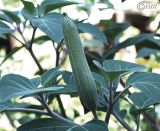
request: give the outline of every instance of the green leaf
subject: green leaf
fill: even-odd
[[[151,55],[152,54],[156,54],[160,53],[160,50],[149,48],[143,47],[145,48],[140,49],[137,54],[137,57],[147,57]]]
[[[25,116],[19,119],[18,118],[18,122],[22,125],[31,121],[35,119],[33,118],[28,115],[29,116]]]
[[[146,105],[150,105],[150,103],[155,104],[160,102],[160,75],[155,73],[140,72],[136,72],[138,73],[135,73],[129,76],[129,78],[128,78],[126,83],[126,87],[132,86],[137,88],[141,90],[143,94],[144,98],[146,96],[147,97],[151,99],[151,100],[146,101],[147,103],[143,104]],[[144,100],[145,99],[139,98],[142,99],[141,101],[145,101]]]
[[[21,49],[24,47],[22,46],[18,47],[16,47],[13,49],[12,50],[3,60],[0,65],[2,65],[4,62],[10,58]]]
[[[108,39],[109,39],[110,42],[114,42],[115,39],[125,30],[130,26],[128,23],[112,23],[114,24],[110,24],[107,28],[105,32],[105,34],[106,34]]]
[[[106,60],[103,62],[103,66],[106,70],[111,71],[116,71],[114,72],[121,71],[126,71],[128,73],[139,71],[146,69],[146,67],[141,65],[136,64],[124,61],[118,60]]]
[[[0,20],[10,23],[14,23],[13,22],[6,14],[0,14]]]
[[[74,126],[69,129],[66,131],[89,131],[87,129],[82,126]]]
[[[60,68],[55,68],[51,69],[45,72],[41,77],[41,83],[43,87],[47,87],[51,85],[55,84],[57,83],[55,83],[57,78],[61,73],[62,75],[62,71],[60,70],[58,69]]]
[[[95,81],[104,87],[108,86],[107,85],[105,80],[103,76],[99,75],[98,73],[92,72],[93,76]]]
[[[45,14],[53,10],[58,9],[65,6],[74,4],[78,4],[75,2],[74,2],[63,0],[46,0],[42,2],[40,6],[40,11],[44,14]]]
[[[38,88],[38,87],[41,83],[41,78],[39,77],[35,77],[37,78],[30,79],[30,80],[34,87]]]
[[[51,118],[42,118],[44,119],[40,119],[34,120],[19,127],[18,127],[17,131],[29,131],[27,130],[32,131],[36,131],[34,130],[39,131],[45,131],[43,130],[52,131],[65,131],[73,126],[74,125],[71,125],[65,122],[58,120],[60,119],[53,118],[55,119]]]
[[[107,126],[105,122],[100,120],[93,120],[89,122],[85,123],[87,124],[82,125],[89,130],[87,131],[99,131],[97,130],[102,131],[108,131],[108,130]]]
[[[21,0],[24,6],[23,10],[22,11],[23,16],[28,19],[31,20],[31,19],[36,17],[37,14],[36,9],[33,3],[28,1],[22,0]]]
[[[4,102],[0,102],[0,112],[4,111],[12,106],[12,102],[10,101],[6,101]]]
[[[67,71],[63,71],[62,76],[63,79],[66,84],[71,85],[76,85],[74,76],[72,72]]]
[[[81,126],[74,126],[67,130],[68,131],[99,131],[97,130],[102,131],[108,131],[108,130],[107,126],[105,122],[100,120],[94,120],[90,121]]]
[[[114,111],[119,117],[124,118],[125,114],[126,116],[127,111],[125,110],[121,110],[120,108],[120,104],[119,99],[114,105],[113,109]]]
[[[160,48],[160,39],[156,39],[154,38],[154,34],[147,33],[145,34],[141,34],[134,37],[128,39],[121,43],[117,46],[115,46],[109,50],[106,51],[103,55],[104,58],[106,58],[113,54],[115,54],[118,50],[122,48],[126,48],[126,47],[138,44],[145,44],[149,43],[149,45],[159,48]]]
[[[36,11],[36,9],[33,3],[28,1],[22,0],[21,0],[24,6],[24,9],[23,10],[31,14],[34,14]]]
[[[129,97],[133,103],[135,105],[139,108],[137,109],[144,109],[149,106],[155,103],[152,103],[152,99],[144,94],[145,93],[141,92],[139,93],[134,93],[129,96]]]
[[[3,13],[7,15],[10,19],[11,20],[13,21],[11,22],[10,20],[11,23],[15,22],[15,23],[20,24],[21,22],[20,18],[14,13],[7,10],[1,10]]]
[[[107,40],[105,35],[99,30],[100,29],[95,26],[88,23],[79,23],[75,25],[77,26],[77,27],[80,31],[90,33],[91,34],[100,40],[104,43],[107,44]]]
[[[34,43],[41,44],[45,43],[47,41],[51,40],[48,36],[44,35],[39,37],[38,37],[34,39]]]
[[[49,37],[55,42],[60,42],[62,40],[63,36],[62,32],[61,17],[62,17],[61,14],[55,13],[50,13],[48,14],[47,14],[44,16],[40,18],[35,18],[31,19],[31,21],[33,25],[33,26],[37,27],[42,31],[48,35],[48,37]]]
[[[145,69],[145,67],[140,65],[135,64],[123,61],[115,60],[106,60],[103,62],[103,66],[97,61],[93,61],[94,63],[97,67],[101,73],[105,78],[108,82],[112,82],[113,81],[120,76],[130,73],[141,70]]]
[[[5,101],[13,98],[19,96],[29,96],[41,93],[52,92],[54,92],[63,88],[62,86],[57,86],[46,88],[37,88],[32,84],[30,80],[22,76],[14,74],[10,74],[3,76],[0,82],[0,101]]]
[[[98,39],[94,38],[89,40],[84,40],[83,39],[82,44],[84,47],[95,48],[103,48],[104,47],[104,43],[101,43],[103,42]],[[98,55],[100,54],[99,52]],[[93,53],[95,53],[94,51]]]
[[[8,25],[2,22],[0,22],[0,34],[5,34],[12,33],[16,30],[10,28]]]

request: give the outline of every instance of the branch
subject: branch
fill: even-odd
[[[41,102],[46,109],[50,115],[51,117],[56,118],[60,120],[69,124],[73,125],[74,126],[79,124],[74,123],[71,121],[67,119],[66,119],[63,117],[54,112],[50,109],[48,105],[44,99],[43,95],[42,97],[41,95]]]
[[[34,40],[35,35],[37,28],[33,27],[33,31],[32,38],[31,39],[29,48],[32,49],[32,47]]]
[[[109,90],[109,103],[107,113],[105,120],[105,121],[108,125],[109,122],[109,119],[112,112],[113,107],[113,103],[112,92],[112,83],[110,83]]]
[[[41,74],[45,73],[44,72],[44,71],[38,60],[35,55],[32,49],[30,49],[28,50],[35,62],[38,67]]]
[[[149,113],[145,112],[143,112],[143,116],[146,117],[146,118],[151,125],[155,130],[156,131],[160,131],[160,126],[158,126],[155,120]]]
[[[123,127],[124,127],[129,131],[133,131],[133,129],[120,117],[114,112],[112,113],[115,118],[120,122]]]
[[[21,45],[25,47],[25,44],[21,41],[15,36],[11,34],[8,34],[20,43],[23,44]]]
[[[46,115],[50,116],[48,113],[40,110],[35,109],[21,108],[9,108],[4,111],[9,112],[18,112],[31,113],[40,114],[43,115],[41,114]]]
[[[140,123],[140,113],[138,117],[137,115],[137,120],[136,121],[137,127],[136,131],[139,131]]]
[[[54,44],[53,42],[53,44],[56,54],[56,65],[54,66],[58,67],[59,65],[60,53],[59,49],[60,49],[62,44],[64,40],[63,38],[61,41],[57,46],[57,49]],[[63,116],[63,117],[67,118],[67,115],[66,115],[64,107],[62,101],[60,97],[60,95],[56,95],[57,100],[62,114]]]
[[[123,96],[123,95],[130,87],[130,86],[124,89],[124,90],[120,92],[114,100],[113,105],[117,102],[119,98]]]

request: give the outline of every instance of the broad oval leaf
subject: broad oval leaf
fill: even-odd
[[[108,128],[105,122],[100,120],[94,120],[90,121],[83,125],[87,130],[88,128],[88,131],[108,131]]]
[[[40,6],[40,11],[44,14],[45,14],[53,10],[58,9],[65,6],[74,4],[78,4],[75,2],[74,2],[63,0],[46,0],[42,2]]]
[[[21,0],[24,6],[24,9],[23,10],[31,14],[35,13],[36,11],[36,9],[33,3],[28,1],[22,0]]]
[[[0,20],[10,23],[14,23],[13,22],[6,14],[0,13]]]
[[[87,129],[82,126],[74,126],[69,129],[66,131],[89,131]]]
[[[0,34],[5,34],[12,33],[16,30],[10,28],[8,25],[2,22],[0,22]]]
[[[105,122],[100,120],[94,120],[90,121],[81,126],[74,126],[67,130],[68,131],[108,131],[108,128]]]
[[[103,66],[106,70],[111,71],[116,71],[114,72],[119,71],[127,71],[127,73],[129,73],[139,71],[146,69],[146,67],[141,65],[136,64],[124,61],[118,60],[106,60],[103,62]]]
[[[42,36],[38,36],[40,37],[35,38],[33,42],[38,44],[42,44],[46,42],[47,41],[51,40],[48,36],[44,35]]]
[[[154,34],[146,33],[145,34],[141,34],[131,38],[129,38],[123,42],[118,45],[113,47],[113,48],[110,49],[105,52],[104,53],[103,55],[104,59],[108,57],[113,54],[115,54],[118,50],[122,48],[126,48],[126,47],[138,44],[142,44],[146,45],[147,43],[151,46],[154,46],[154,48],[160,49],[160,39],[156,39],[154,38]]]
[[[20,17],[19,19],[18,15],[13,12],[6,10],[1,10],[4,14],[8,16],[11,21],[8,21],[12,23],[14,22],[18,24],[22,23],[21,22]]]
[[[12,107],[12,102],[10,101],[6,101],[4,102],[0,102],[0,112],[4,111],[9,108]]]
[[[109,80],[107,81],[111,81],[113,80],[119,76],[134,72],[142,70],[143,70],[147,67],[140,65],[136,64],[123,61],[117,60],[105,60],[103,63],[103,68],[102,66],[99,62],[95,61],[93,61],[96,66],[97,66],[100,71],[105,77],[107,79]]]
[[[132,86],[137,88],[140,89],[145,96],[151,99],[151,100],[146,101],[145,105],[150,105],[150,103],[155,104],[160,102],[160,74],[152,73],[142,72],[138,72],[136,73],[135,73],[129,76],[129,78],[128,78],[126,83],[126,87],[128,87]]]
[[[151,55],[152,54],[160,54],[160,50],[156,49],[148,48],[145,47],[141,49],[137,52],[137,57],[147,57]]]
[[[42,31],[48,35],[48,37],[50,37],[53,41],[58,43],[59,42],[61,41],[63,37],[62,29],[61,20],[61,16],[62,18],[61,14],[55,13],[49,13],[44,16],[40,18],[35,18],[31,19],[31,21],[34,27],[37,27]]]
[[[34,120],[23,125],[18,128],[17,131],[29,131],[27,130],[32,131],[36,131],[34,130],[38,131],[42,131],[46,130],[50,131],[48,130],[53,131],[65,131],[73,126],[73,125],[67,123],[59,120],[60,119],[53,118],[55,119],[51,118],[42,118],[44,119],[40,119]]]
[[[58,69],[60,68],[55,68],[51,69],[45,72],[41,77],[41,83],[43,87],[47,87],[51,85],[56,84],[55,81],[56,83],[56,79],[61,73],[62,75],[62,71],[60,70]]]
[[[22,12],[23,16],[26,18],[30,20],[32,20],[32,18],[35,18],[37,14],[36,8],[35,7],[33,3],[28,1],[22,0],[21,0],[24,6],[24,7],[21,12]]]
[[[0,100],[1,102],[4,101],[11,99],[18,96],[29,96],[41,93],[52,92],[59,90],[63,88],[62,86],[57,86],[46,88],[37,88],[32,84],[30,80],[22,76],[14,74],[9,74],[4,76],[3,76],[0,82]]]
[[[77,26],[77,27],[80,31],[90,33],[91,34],[100,40],[104,43],[107,44],[107,39],[105,35],[99,30],[100,29],[95,26],[88,23],[79,23],[75,25]]]
[[[41,78],[39,77],[35,77],[37,78],[30,79],[30,80],[34,87],[38,88],[40,86],[41,82]]]
[[[63,79],[66,84],[72,85],[76,85],[75,80],[75,78],[72,72],[67,71],[63,71],[62,76]]]
[[[110,25],[109,25],[106,30],[105,33],[106,34],[108,39],[109,39],[110,42],[114,42],[115,38],[117,37],[125,30],[130,26],[128,23],[114,23]]]
[[[145,109],[149,106],[153,104],[155,104],[153,100],[152,102],[152,99],[144,94],[145,93],[141,92],[139,93],[134,93],[129,96],[129,97],[133,103],[135,105],[139,108],[137,109]]]

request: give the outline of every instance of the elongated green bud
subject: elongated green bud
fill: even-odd
[[[71,19],[65,14],[64,15],[62,19],[62,26],[63,30],[64,38],[68,52],[70,60],[70,61],[75,78],[79,93],[82,102],[89,110],[94,111],[96,110],[97,100],[97,96],[96,85],[93,77],[87,62],[82,46],[77,29],[75,25]]]

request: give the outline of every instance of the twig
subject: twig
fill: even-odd
[[[96,111],[92,111],[92,113],[94,117],[94,119],[98,120],[98,117]]]
[[[110,83],[109,90],[109,102],[107,114],[105,120],[105,121],[108,125],[109,122],[109,119],[112,112],[113,107],[113,103],[112,92],[112,83]]]
[[[122,97],[125,92],[127,92],[127,91],[130,87],[130,86],[126,88],[124,88],[124,90],[120,92],[114,100],[113,105],[115,104],[120,97]]]
[[[58,67],[59,65],[60,53],[59,49],[60,49],[62,44],[64,40],[63,38],[61,41],[57,46],[57,49],[54,44],[55,43],[53,43],[56,53],[56,65],[54,66]],[[60,97],[60,95],[57,95],[56,97],[60,108],[61,112],[63,116],[63,117],[67,118],[67,115],[66,115],[64,107],[62,101]]]
[[[139,131],[140,123],[140,116],[141,115],[137,116],[137,120],[136,121],[137,127],[136,131]]]
[[[72,126],[79,125],[69,120],[64,118],[64,117],[61,116],[56,113],[55,113],[50,109],[48,105],[44,99],[43,95],[42,97],[41,95],[41,102],[46,109],[50,115],[51,117],[56,118],[60,120],[69,124],[74,125]]]
[[[12,127],[16,128],[16,127],[9,113],[10,112],[5,112],[6,115]]]
[[[31,39],[29,48],[32,49],[32,47],[34,40],[35,35],[37,28],[33,27],[33,31],[32,38]]]
[[[25,47],[25,44],[21,41],[15,36],[11,34],[8,34],[20,43]]]
[[[41,114],[49,116],[51,116],[47,113],[49,112],[45,112],[40,110],[35,109],[23,108],[9,108],[4,111],[9,112],[19,112],[30,113]]]
[[[145,112],[143,112],[143,115],[148,121],[155,130],[156,131],[160,131],[160,126],[158,126],[155,120],[149,113]]]
[[[40,73],[43,74],[44,72],[44,71],[38,60],[35,55],[32,49],[29,49],[29,52],[34,60],[39,69]]]
[[[112,113],[115,118],[120,122],[123,127],[124,127],[129,131],[133,131],[133,129],[120,117],[114,112]]]

